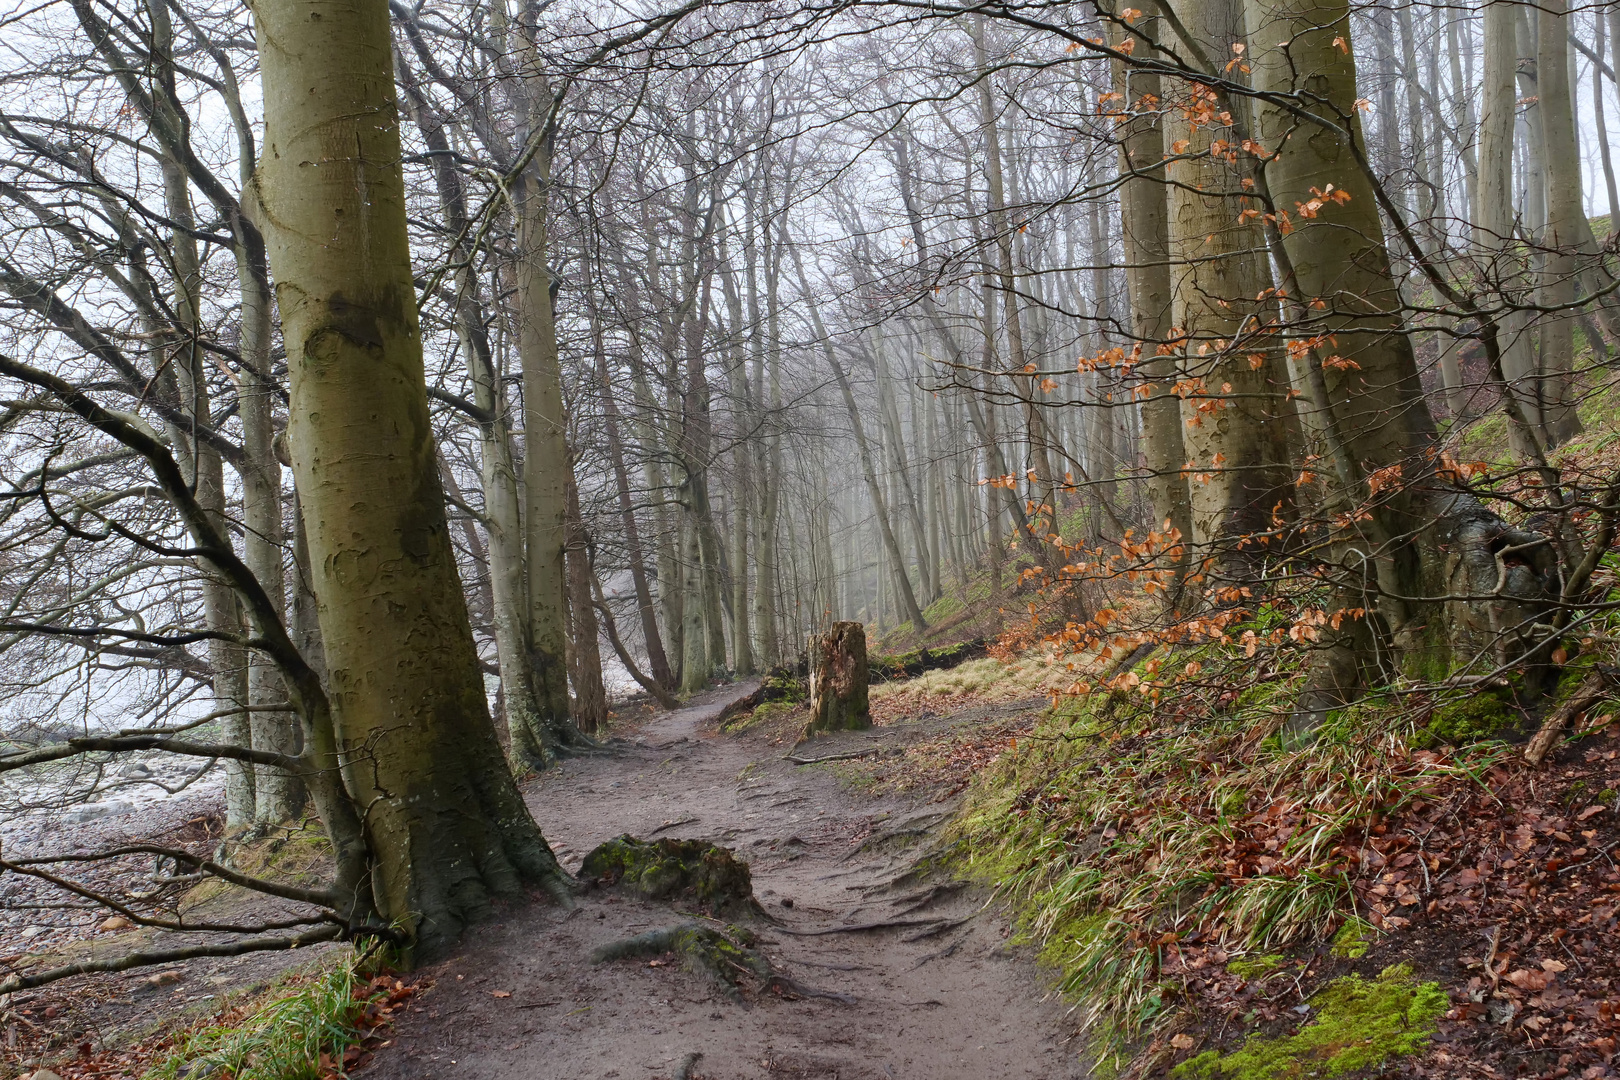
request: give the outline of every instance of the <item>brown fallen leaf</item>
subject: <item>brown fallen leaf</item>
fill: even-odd
[[[101,931],[118,931],[132,928],[134,924],[131,920],[123,916],[114,915],[106,919],[98,926]]]
[[[496,998],[509,998],[513,995],[509,991],[497,990],[492,992],[492,996]]]
[[[1548,973],[1526,969],[1519,969],[1510,973],[1505,977],[1506,981],[1524,990],[1538,991],[1544,989],[1549,981]]]
[[[1593,804],[1582,810],[1577,816],[1576,821],[1585,821],[1607,809],[1607,806],[1603,804]]]
[[[1183,1033],[1178,1033],[1171,1038],[1170,1042],[1172,1047],[1178,1050],[1187,1050],[1193,1048],[1195,1041],[1190,1035]]]

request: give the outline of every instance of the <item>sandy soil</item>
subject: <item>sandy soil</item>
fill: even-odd
[[[854,997],[856,1002],[765,995],[739,1007],[697,975],[640,960],[591,966],[588,954],[602,944],[681,920],[669,907],[604,892],[587,893],[571,911],[540,903],[512,910],[504,920],[478,928],[463,954],[426,972],[436,983],[401,1016],[390,1043],[359,1075],[366,1080],[466,1077],[482,1080],[657,1080],[681,1073],[716,1080],[775,1077],[853,1080],[1060,1080],[1083,1077],[1063,1005],[1047,999],[1030,959],[1008,946],[1008,930],[982,897],[917,881],[883,888],[914,861],[913,844],[944,816],[941,805],[850,794],[823,765],[798,767],[762,738],[718,735],[715,722],[724,705],[751,690],[747,684],[723,689],[682,710],[653,720],[614,754],[572,760],[535,783],[526,793],[536,816],[570,870],[598,843],[622,834],[707,838],[732,848],[751,863],[755,891],[770,916],[758,926],[768,956],[801,984]],[[816,757],[892,746],[973,718],[955,717],[821,739],[796,753]],[[861,932],[848,927],[890,919],[911,925]]]

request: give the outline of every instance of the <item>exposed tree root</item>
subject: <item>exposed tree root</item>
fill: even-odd
[[[895,919],[807,930],[779,927],[780,932],[795,936],[805,937],[822,936],[844,933],[858,933],[889,929],[932,927],[947,923],[947,920],[935,918]]]
[[[685,923],[650,931],[600,947],[592,955],[593,964],[621,959],[659,956],[672,953],[681,959],[683,969],[695,974],[706,975],[715,986],[733,1002],[748,1007],[741,980],[750,976],[759,980],[759,990],[803,998],[819,998],[854,1005],[855,999],[848,995],[807,986],[776,969],[758,947],[758,938],[747,929],[733,926],[724,931],[699,923]]]

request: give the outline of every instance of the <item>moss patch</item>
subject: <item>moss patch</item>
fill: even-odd
[[[750,973],[762,979],[769,978],[772,972],[769,962],[756,948],[757,937],[745,928],[733,926],[724,931],[698,923],[690,923],[651,931],[601,947],[592,954],[593,964],[622,959],[674,954],[679,959],[684,970],[708,977],[720,991],[737,1003],[743,1001],[738,981],[739,974]]]
[[[1368,922],[1358,916],[1351,915],[1335,935],[1330,944],[1330,954],[1336,957],[1346,959],[1357,959],[1365,955],[1377,934],[1377,930]]]
[[[1378,1065],[1391,1057],[1409,1055],[1419,1050],[1435,1030],[1436,1022],[1450,1004],[1437,982],[1419,983],[1407,964],[1387,968],[1373,981],[1353,975],[1336,980],[1310,999],[1318,1016],[1291,1035],[1274,1038],[1251,1037],[1242,1048],[1226,1056],[1209,1050],[1177,1066],[1170,1075],[1191,1080],[1295,1080],[1335,1076]]]
[[[1227,964],[1227,971],[1246,981],[1253,981],[1264,977],[1278,970],[1284,964],[1284,957],[1279,954],[1268,954],[1263,956],[1241,958]]]
[[[728,849],[700,840],[662,839],[650,842],[626,835],[600,845],[584,858],[582,876],[634,892],[646,898],[691,904],[698,909],[718,913],[752,914],[759,909],[752,892],[749,867]]]
[[[1482,693],[1473,693],[1463,698],[1440,705],[1433,712],[1426,726],[1414,734],[1413,745],[1423,747],[1445,744],[1461,746],[1491,740],[1518,726],[1523,719],[1505,690],[1493,690]]]

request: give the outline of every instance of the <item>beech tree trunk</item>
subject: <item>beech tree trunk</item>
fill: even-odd
[[[1193,542],[1220,565],[1247,558],[1237,542],[1269,530],[1275,504],[1288,500],[1288,476],[1271,434],[1279,413],[1268,373],[1276,364],[1273,342],[1255,333],[1274,317],[1275,303],[1261,299],[1272,285],[1258,213],[1241,182],[1242,171],[1215,142],[1240,143],[1234,122],[1195,125],[1180,109],[1172,110],[1169,131],[1172,143],[1186,158],[1170,163],[1169,245],[1175,265],[1173,320],[1183,334],[1181,374],[1195,386],[1182,400],[1183,441],[1190,468],[1189,486]],[[1196,0],[1179,6],[1183,24],[1207,56],[1232,57],[1245,40],[1239,0]],[[1199,99],[1188,106],[1207,107],[1212,90],[1193,82],[1176,89]]]
[[[1540,292],[1544,307],[1572,305],[1579,295],[1578,276],[1591,235],[1582,200],[1581,169],[1570,77],[1568,0],[1545,0],[1537,14],[1537,80],[1546,173],[1547,223],[1542,242],[1547,246]],[[1574,406],[1574,311],[1563,310],[1541,316],[1541,354],[1538,362],[1545,446],[1561,445],[1581,432],[1581,423]]]
[[[1123,63],[1114,63],[1115,91],[1123,96],[1119,106],[1129,115],[1118,131],[1120,142],[1122,228],[1132,332],[1144,356],[1138,368],[1146,395],[1141,401],[1142,443],[1148,496],[1154,516],[1153,529],[1178,532],[1182,546],[1191,542],[1193,535],[1189,489],[1183,470],[1186,459],[1180,401],[1171,388],[1176,373],[1172,340],[1173,281],[1169,258],[1169,202],[1164,163],[1166,142],[1156,103],[1162,95],[1160,75],[1140,70],[1127,75]],[[1179,605],[1180,581],[1185,574],[1186,558],[1174,559],[1176,585],[1168,600]],[[1145,24],[1144,33],[1157,35],[1156,21]]]
[[[545,767],[558,751],[580,744],[579,732],[570,715],[567,666],[568,591],[566,583],[567,485],[570,473],[553,300],[554,281],[547,265],[551,134],[539,134],[548,121],[552,101],[538,66],[540,61],[525,28],[518,29],[525,63],[522,98],[527,103],[522,128],[527,137],[540,137],[544,145],[513,187],[518,222],[517,295],[517,346],[522,371],[524,447],[523,476],[523,517],[530,666],[536,717],[528,718],[508,712],[512,735],[510,751],[515,761],[534,768]]]
[[[455,565],[433,440],[410,260],[388,12],[385,0],[325,0],[313,5],[272,0],[255,8],[267,123],[261,190],[288,361],[291,397],[289,444],[304,515],[329,677],[332,717],[349,797],[363,809],[377,911],[412,932],[418,957],[439,954],[497,898],[520,899],[532,884],[559,889],[565,877],[520,797],[491,728],[480,666]]]

